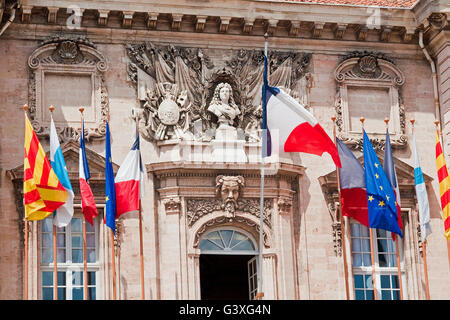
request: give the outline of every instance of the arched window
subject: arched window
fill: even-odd
[[[254,241],[251,236],[245,233],[232,229],[228,228],[226,229],[222,229],[214,230],[201,237],[199,247],[202,252],[210,254],[257,254],[257,248]]]

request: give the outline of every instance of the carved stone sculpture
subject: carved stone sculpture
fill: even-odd
[[[240,195],[241,189],[244,185],[244,178],[241,176],[227,176],[219,175],[216,179],[216,194],[221,198],[223,202],[222,207],[227,213],[227,217],[234,217],[235,210],[237,206],[237,201]]]
[[[234,119],[241,113],[238,107],[234,101],[232,94],[232,90],[231,86],[227,83],[220,83],[216,88],[211,102],[207,110],[217,116],[219,125],[224,125],[234,126]]]
[[[128,67],[128,78],[136,87],[138,99],[143,112],[136,112],[140,117],[140,130],[144,138],[150,141],[167,140],[180,138],[208,142],[218,137],[216,130],[222,123],[237,129],[239,139],[250,141],[259,141],[262,114],[260,110],[264,54],[262,50],[224,50],[183,47],[146,42],[139,44],[127,44],[126,49],[129,60]],[[311,55],[292,51],[283,52],[271,51],[269,55],[270,72],[268,76],[270,85],[282,87],[291,92],[290,94],[308,108],[308,96],[312,81],[312,76],[308,71]],[[179,93],[184,92],[184,107],[178,101],[178,96],[171,99],[179,106],[178,113],[173,102],[167,100],[160,111],[162,100],[158,87],[166,83],[176,85]],[[169,114],[164,114],[170,110],[171,122],[168,118]],[[177,118],[179,113],[178,123],[174,124]]]

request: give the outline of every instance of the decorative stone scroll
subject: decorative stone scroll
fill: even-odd
[[[191,227],[202,217],[217,211],[221,211],[225,210],[225,206],[223,200],[219,199],[187,199],[187,213],[188,225]],[[228,214],[226,218],[234,220],[242,213],[248,213],[258,218],[260,217],[260,199],[238,199],[234,206],[234,211],[232,215]],[[271,199],[264,199],[264,214],[263,221],[270,229],[272,226],[272,212],[273,208]]]
[[[210,141],[215,138],[217,128],[224,123],[243,133],[243,138],[247,141],[259,141],[259,133],[262,114],[260,106],[264,56],[262,50],[207,49],[155,44],[150,42],[139,44],[127,44],[126,49],[129,60],[127,69],[128,77],[136,87],[138,99],[141,103],[139,110],[135,110],[135,116],[139,117],[141,134],[149,141],[174,140],[178,139],[202,141]],[[312,78],[309,69],[311,55],[293,51],[287,52],[271,51],[269,55],[270,72],[269,81],[271,85],[282,87],[302,104],[309,108],[308,96]],[[223,101],[228,100],[227,107],[234,109],[232,115],[223,116],[213,108],[218,99],[216,90],[221,85],[227,87],[230,95],[227,99],[220,97]],[[162,84],[171,87],[172,98],[167,98],[160,90]],[[167,111],[171,117],[168,122]],[[161,107],[166,111],[161,113]]]
[[[35,131],[39,137],[49,137],[50,114],[47,108],[52,104],[55,108],[53,116],[58,134],[62,141],[78,140],[81,126],[80,121],[79,107],[84,107],[85,127],[85,136],[87,140],[94,139],[103,139],[106,132],[106,119],[109,107],[108,93],[105,83],[103,74],[108,69],[108,64],[105,58],[90,41],[84,38],[69,38],[65,36],[51,38],[43,42],[30,56],[28,60],[29,74],[29,109],[31,122]]]
[[[344,58],[335,71],[335,78],[337,82],[337,90],[335,106],[337,116],[336,123],[339,131],[337,137],[354,149],[362,150],[362,144],[361,125],[358,119],[362,116],[366,117],[365,128],[375,149],[384,150],[386,129],[384,119],[389,118],[389,129],[392,146],[398,148],[405,147],[407,143],[407,138],[405,134],[405,110],[401,94],[401,88],[405,81],[404,75],[389,58],[381,54],[366,52],[352,52]]]

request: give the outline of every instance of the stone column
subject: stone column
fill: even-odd
[[[160,217],[163,217],[160,227],[162,231],[161,234],[161,253],[161,297],[163,300],[168,299],[182,299],[182,279],[181,264],[180,229],[181,199],[176,197],[167,198],[161,199],[159,213],[160,211]]]
[[[277,265],[278,270],[277,274],[279,299],[298,299],[298,287],[295,252],[295,248],[293,238],[293,225],[292,216],[293,212],[292,203],[292,199],[288,197],[282,196],[276,200],[276,207],[278,208],[278,212],[276,222],[276,235],[278,246],[279,257]]]

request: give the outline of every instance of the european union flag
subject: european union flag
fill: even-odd
[[[116,207],[115,188],[114,175],[111,155],[110,134],[109,125],[107,121],[106,126],[105,159],[105,192],[106,200],[105,223],[108,227],[112,229],[115,235],[115,229]]]
[[[367,135],[365,131],[363,133],[363,144],[364,164],[366,185],[369,220],[369,226],[372,228],[382,229],[393,232],[402,237],[402,233],[397,221],[397,206],[395,193],[390,183]]]

